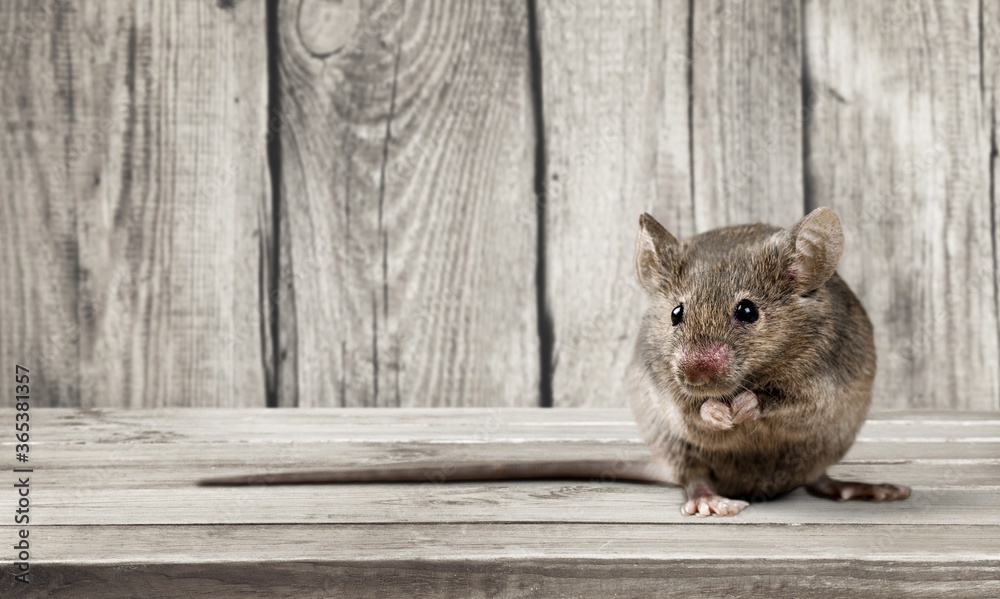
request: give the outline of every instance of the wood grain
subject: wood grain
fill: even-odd
[[[464,463],[500,460],[520,461],[537,460],[541,456],[563,456],[574,459],[598,460],[605,459],[639,460],[648,458],[648,450],[638,439],[612,442],[596,440],[577,441],[548,438],[528,441],[513,439],[474,443],[460,441],[410,440],[399,442],[374,439],[369,435],[346,436],[334,435],[331,441],[315,441],[236,445],[187,441],[191,448],[182,450],[156,443],[148,444],[122,440],[120,449],[116,450],[101,445],[92,450],[94,456],[102,459],[101,471],[93,473],[95,479],[119,475],[119,467],[113,465],[118,450],[128,456],[129,466],[153,468],[165,458],[156,453],[182,451],[187,465],[181,472],[167,472],[156,479],[186,479],[244,474],[264,474],[276,471],[293,471],[352,466],[370,466],[379,464],[436,466],[460,460]],[[893,478],[897,469],[906,476],[905,481],[927,480],[931,474],[919,474],[924,469],[942,474],[948,487],[961,487],[962,474],[967,467],[977,479],[989,481],[987,486],[994,486],[986,472],[1000,465],[997,443],[878,443],[858,442],[841,462],[850,468],[876,474],[878,478]],[[80,454],[81,445],[47,447],[42,453],[50,453],[54,469],[72,469],[86,466],[92,458]],[[131,480],[143,480],[132,475],[127,475]]]
[[[28,0],[0,4],[0,102],[5,139],[0,148],[0,266],[4,282],[0,287],[0,383],[5,392],[3,406],[13,405],[15,364],[22,364],[33,370],[28,376],[39,405],[74,406],[80,403],[77,356],[78,316],[78,262],[76,186],[61,175],[60,165],[65,164],[71,149],[67,134],[76,118],[70,52],[69,33],[73,26],[58,5],[46,4],[47,10]]]
[[[4,288],[2,353],[4,376],[16,359],[35,367],[34,405],[128,406],[197,405],[265,405],[265,366],[260,308],[262,281],[270,240],[270,197],[266,167],[266,66],[263,7],[257,3],[188,3],[172,5],[138,1],[114,4],[49,2],[28,9],[28,3],[4,4],[2,98],[13,143],[5,144],[0,259],[12,279]]]
[[[35,559],[36,576],[28,594],[8,575],[0,583],[5,597],[92,593],[111,598],[153,594],[165,597],[275,596],[297,597],[307,588],[326,596],[406,597],[431,593],[444,597],[495,596],[554,596],[608,593],[678,597],[708,594],[792,594],[798,597],[869,597],[875,595],[930,597],[980,597],[1000,593],[1000,547],[995,526],[872,526],[805,527],[790,534],[791,527],[592,524],[587,526],[486,524],[372,526],[358,525],[267,527],[228,526],[90,527],[51,527],[51,542],[39,547]]]
[[[983,100],[984,137],[987,141],[990,203],[992,210],[991,235],[993,247],[993,264],[994,296],[998,318],[998,336],[1000,336],[1000,240],[998,236],[1000,217],[1000,186],[998,186],[998,174],[1000,170],[1000,116],[1000,7],[996,3],[982,2],[980,38],[982,63],[981,68]],[[1000,370],[1000,351],[994,359],[994,367]],[[982,334],[988,334],[988,329],[984,329]]]
[[[537,405],[539,372],[535,277],[536,235],[533,219],[524,224],[520,218],[534,209],[531,188],[533,165],[526,6],[514,1],[459,6],[434,3],[374,2],[358,15],[339,5],[310,6],[309,1],[288,0],[279,8],[281,104],[289,125],[282,135],[282,277],[288,300],[280,302],[282,364],[281,405],[402,406],[429,405]],[[343,18],[357,19],[356,34],[332,40],[305,23],[328,11],[349,11],[326,16],[329,24]]]
[[[1000,408],[1000,317],[997,172],[1000,11],[994,2],[960,3],[932,0],[878,4],[771,0],[756,2],[517,2],[461,7],[446,3],[284,1],[277,7],[278,42],[268,55],[265,8],[258,2],[224,1],[165,6],[143,0],[115,4],[11,1],[0,7],[0,101],[7,142],[0,150],[0,388],[11,389],[15,362],[30,367],[35,405],[128,407],[173,405],[260,406],[275,389],[283,406],[538,405],[543,374],[538,355],[552,328],[552,397],[557,406],[623,405],[622,379],[644,302],[629,268],[637,212],[649,209],[679,236],[741,221],[793,222],[808,206],[831,205],[843,216],[849,245],[840,272],[859,293],[875,322],[880,364],[877,407]],[[266,154],[278,133],[280,212],[273,216]],[[268,115],[268,60],[276,60],[277,101]],[[541,200],[533,189],[535,141],[542,146]],[[280,311],[276,340],[269,325],[272,308]],[[541,300],[535,278],[540,260],[545,274]]]
[[[35,450],[44,467],[35,475],[46,491],[34,500],[37,525],[83,524],[294,523],[295,519],[312,522],[487,521],[494,516],[497,499],[521,507],[510,521],[684,522],[679,513],[662,507],[680,501],[679,489],[607,482],[463,483],[219,489],[195,488],[195,479],[210,475],[260,474],[350,466],[419,465],[445,469],[451,464],[479,461],[548,459],[646,459],[647,452],[625,410],[510,410],[503,422],[489,419],[497,410],[321,410],[198,410],[93,411],[43,410],[34,413],[33,428],[45,442]],[[836,504],[817,500],[802,493],[760,506],[732,523],[834,523],[891,522],[958,523],[988,506],[1000,486],[1000,419],[986,414],[957,414],[923,417],[919,412],[885,413],[868,422],[853,450],[832,474],[867,480],[888,480],[913,486],[917,492],[908,503],[877,506],[861,503]],[[12,412],[0,419],[0,426],[13,427]],[[220,502],[229,506],[223,515],[210,507]],[[993,522],[988,514],[975,517],[978,523]],[[4,443],[6,456],[12,456],[13,441]],[[373,504],[370,496],[378,492],[383,499]],[[316,503],[316,492],[326,498]]]
[[[371,485],[295,485],[279,487],[205,488],[167,486],[115,489],[104,488],[48,489],[32,506],[39,516],[31,522],[36,527],[72,525],[120,525],[140,526],[208,524],[289,525],[312,524],[368,524],[497,522],[497,505],[518,507],[503,519],[508,522],[659,524],[688,524],[691,518],[679,513],[685,496],[680,488],[610,482],[576,482],[564,481],[437,484],[429,481],[421,484],[391,484],[375,490]],[[938,490],[917,487],[911,504],[836,503],[814,497],[801,489],[774,501],[752,505],[740,518],[719,523],[726,526],[826,524],[931,525],[974,525],[1000,527],[1000,515],[994,508],[999,487]]]
[[[137,444],[173,442],[222,442],[238,438],[255,442],[340,443],[463,442],[468,444],[572,441],[577,442],[640,444],[640,435],[629,409],[541,410],[529,408],[437,408],[430,415],[425,409],[405,408],[390,410],[304,408],[277,412],[266,409],[248,409],[236,411],[213,409],[186,410],[182,408],[151,410],[46,410],[43,426],[46,444],[121,443]],[[929,412],[921,411],[874,412],[859,432],[858,439],[865,442],[904,443],[989,442],[1000,437],[1000,412]],[[13,425],[13,411],[0,415],[0,426],[5,422]],[[13,441],[0,438],[0,443]]]
[[[838,101],[817,104],[809,122],[810,155],[807,175],[815,204],[836,208],[844,222],[847,247],[839,271],[861,297],[875,326],[879,363],[874,402],[877,407],[923,406],[991,409],[1000,407],[995,258],[992,250],[989,187],[989,144],[983,124],[978,4],[923,0],[902,4],[814,2],[807,5],[805,38],[809,86],[825,90]]]
[[[546,169],[542,199],[545,203],[546,303],[554,334],[552,365],[553,404],[557,406],[625,406],[624,377],[645,299],[633,276],[632,257],[639,213],[652,212],[678,236],[694,232],[691,202],[687,78],[688,2],[682,0],[609,2],[539,2],[538,17],[546,159]]]
[[[801,8],[799,0],[773,0],[731,3],[720,0],[694,3],[693,28],[691,39],[692,75],[692,135],[695,221],[698,232],[728,225],[759,222],[788,227],[803,215],[802,137],[803,93],[801,82]]]
[[[502,460],[516,462],[538,459],[538,451],[552,452],[555,459],[643,459],[649,455],[642,445],[571,442],[493,443],[470,446],[462,443],[433,443],[409,441],[401,444],[354,443],[334,445],[316,442],[293,445],[257,444],[246,446],[193,443],[185,450],[159,443],[141,444],[97,445],[81,456],[80,446],[63,445],[45,449],[46,478],[45,489],[64,509],[68,504],[55,498],[72,492],[79,501],[81,495],[95,490],[132,493],[144,490],[190,487],[196,477],[261,474],[376,465],[445,467],[443,465]],[[922,501],[927,491],[968,491],[995,493],[1000,487],[1000,458],[996,458],[996,444],[920,446],[925,456],[911,456],[912,447],[899,444],[860,443],[861,452],[851,455],[832,469],[830,475],[859,480],[888,480],[917,487]],[[538,489],[573,488],[584,494],[614,493],[603,485],[581,487],[565,482],[538,487],[523,486],[518,502],[538,493]],[[481,485],[448,486],[456,492],[475,492]],[[660,495],[667,490],[637,489],[633,493]],[[957,506],[965,501],[960,494],[949,495]],[[317,507],[302,506],[302,513],[310,512]],[[768,507],[761,513],[774,515],[775,511]],[[183,458],[186,467],[175,466]],[[495,489],[503,485],[486,485]],[[331,490],[322,493],[339,494]]]
[[[908,501],[883,504],[823,501],[799,491],[771,502],[757,503],[733,519],[693,519],[679,515],[680,489],[671,487],[580,481],[205,488],[193,484],[202,475],[388,462],[450,464],[469,460],[639,457],[645,452],[626,410],[444,409],[250,410],[200,409],[132,410],[35,409],[31,429],[39,441],[32,450],[31,595],[7,576],[0,578],[2,596],[146,596],[302,596],[303,588],[326,595],[524,596],[526,587],[537,596],[628,593],[645,596],[739,593],[806,596],[980,596],[1000,593],[1000,517],[993,508],[1000,483],[1000,412],[963,413],[906,411],[874,414],[854,449],[835,474],[912,484],[915,492]],[[14,467],[12,441],[0,439],[0,469]],[[11,428],[13,411],[0,412],[0,428]],[[485,438],[477,425],[498,416]],[[0,529],[13,534],[18,526],[4,519]],[[9,570],[12,558],[4,555],[0,567]]]

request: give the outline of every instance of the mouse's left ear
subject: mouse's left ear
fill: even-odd
[[[792,256],[788,274],[795,282],[797,292],[804,293],[817,289],[827,281],[835,272],[844,249],[844,237],[840,220],[834,211],[825,207],[820,207],[811,212],[786,231],[788,243],[792,252]]]

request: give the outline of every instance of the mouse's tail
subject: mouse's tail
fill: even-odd
[[[675,485],[672,470],[663,463],[634,460],[575,460],[571,461],[523,461],[490,463],[486,462],[435,466],[424,465],[370,467],[354,467],[322,470],[283,472],[210,478],[198,481],[199,486],[234,486],[257,485],[346,483],[442,482],[461,481],[564,479],[634,482]]]

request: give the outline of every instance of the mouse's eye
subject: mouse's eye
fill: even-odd
[[[747,299],[742,299],[737,306],[734,315],[737,320],[744,323],[752,323],[757,321],[759,317],[757,306],[751,301]]]
[[[671,313],[671,321],[673,326],[676,326],[682,322],[683,318],[683,305],[679,305],[673,309]]]

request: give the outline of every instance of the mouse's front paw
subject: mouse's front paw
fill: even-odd
[[[750,391],[745,391],[735,397],[728,403],[716,399],[709,400],[702,404],[700,411],[700,415],[705,424],[715,430],[729,430],[734,426],[748,420],[755,420],[761,416],[760,406],[755,394]]]
[[[731,400],[732,422],[735,425],[748,420],[755,420],[761,416],[760,405],[756,396],[752,391],[744,391]]]
[[[730,405],[718,400],[711,399],[707,401],[701,406],[700,415],[703,421],[711,428],[717,430],[728,430],[732,428],[734,424]]]

